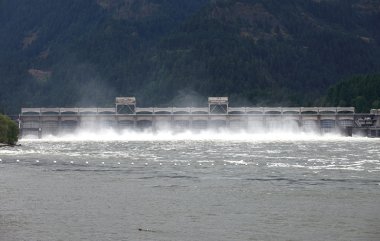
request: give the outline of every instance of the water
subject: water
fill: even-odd
[[[215,135],[208,133],[197,135],[188,134],[170,135],[133,134],[120,136],[109,133],[101,137],[83,134],[43,140],[23,140],[20,147],[0,148],[0,240],[8,241],[19,240],[53,241],[57,240],[380,240],[380,139],[375,139],[328,136],[277,134],[268,135],[228,134]]]

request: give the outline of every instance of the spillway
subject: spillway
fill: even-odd
[[[359,132],[366,136],[375,137],[380,137],[380,110],[371,110],[371,113],[363,114],[355,113],[355,107],[230,107],[228,97],[208,97],[208,107],[176,107],[158,108],[154,107],[146,108],[137,107],[135,97],[117,97],[115,101],[115,107],[109,108],[22,108],[19,120],[22,137],[29,136],[34,136],[41,138],[47,135],[57,135],[74,132],[79,129],[87,129],[110,128],[116,130],[140,130],[156,132],[162,130],[171,130],[177,132],[188,130],[196,131],[209,130],[243,130],[249,132],[260,132],[282,130],[292,130],[296,131],[326,133],[337,132],[349,136]]]

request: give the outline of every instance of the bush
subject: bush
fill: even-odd
[[[4,144],[14,145],[17,143],[18,139],[19,129],[16,123],[13,121],[8,117],[0,114],[0,143],[6,143]]]

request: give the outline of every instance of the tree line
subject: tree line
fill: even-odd
[[[380,109],[380,74],[373,75],[366,75],[356,76],[340,82],[336,84],[329,89],[324,101],[325,105],[346,107],[349,106],[354,106],[357,113],[368,113],[372,109]]]

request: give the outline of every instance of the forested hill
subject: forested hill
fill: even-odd
[[[340,106],[356,106],[356,113],[368,113],[371,108],[380,109],[380,75],[368,75],[366,76],[356,76],[346,80],[340,82],[333,86],[329,89],[324,101],[325,105]]]
[[[380,73],[380,1],[374,0],[167,0],[0,0],[0,112],[19,113],[20,107],[43,106],[111,106],[115,96],[137,96],[139,105],[167,105],[196,104],[207,96],[229,96],[233,105],[243,104],[256,105],[317,105],[320,98],[332,84],[355,75]]]

